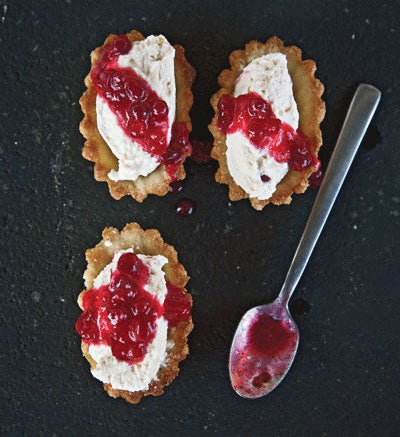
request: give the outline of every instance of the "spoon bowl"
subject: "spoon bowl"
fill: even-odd
[[[318,194],[278,298],[270,304],[258,306],[248,311],[238,325],[231,347],[229,361],[229,372],[233,389],[241,396],[247,398],[258,398],[269,393],[281,382],[291,366],[297,351],[299,340],[299,331],[288,310],[288,302],[296,287],[306,266],[345,178],[363,137],[379,102],[381,94],[379,90],[369,84],[361,84],[357,89],[351,103]]]
[[[299,331],[286,306],[278,299],[271,303],[255,307],[246,312],[239,324],[232,343],[229,360],[229,372],[233,388],[240,396],[245,397],[257,398],[265,395],[266,389],[269,393],[280,383],[290,368],[297,350],[299,341]]]

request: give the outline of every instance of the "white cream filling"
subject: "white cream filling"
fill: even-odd
[[[125,133],[118,123],[116,117],[110,108],[107,102],[97,95],[96,100],[97,124],[99,132],[114,154],[118,159],[118,170],[111,170],[108,175],[110,179],[115,181],[122,180],[135,180],[140,176],[146,176],[156,169],[159,164],[157,157],[150,154],[142,149],[140,145],[129,137]]]
[[[296,102],[293,95],[292,82],[287,66],[287,60],[285,55],[281,53],[270,53],[254,59],[252,62],[245,67],[235,83],[234,97],[251,92],[256,92],[265,100],[271,104],[274,113],[281,121],[288,124],[296,131],[298,127],[299,115]]]
[[[237,185],[241,186],[252,198],[267,199],[275,192],[277,184],[281,181],[288,171],[288,163],[279,163],[264,149],[257,149],[242,132],[238,131],[231,134],[227,135],[227,149],[226,154],[229,170]],[[261,175],[266,175],[271,179],[266,182],[262,181]]]
[[[151,381],[156,380],[158,371],[161,367],[166,365],[167,356],[167,352],[172,349],[171,340],[167,340],[168,323],[162,315],[156,322],[157,329],[155,337],[148,347],[147,353],[143,360],[139,364],[130,365],[123,361],[118,360],[112,353],[111,348],[106,345],[89,345],[89,353],[96,362],[96,366],[92,370],[92,374],[98,379],[105,383],[110,383],[114,389],[133,391],[147,390]],[[160,303],[163,304],[167,291],[164,275],[162,268],[168,261],[165,257],[160,255],[152,256],[147,256],[139,254],[137,256],[150,268],[150,276],[149,281],[143,289],[156,296]],[[118,260],[123,253],[133,252],[132,248],[125,250],[116,252],[111,263],[106,266],[94,280],[94,287],[97,288],[110,282],[112,271],[116,268]]]
[[[288,71],[286,56],[280,53],[272,53],[257,58],[245,67],[235,84],[234,97],[251,92],[257,93],[271,104],[273,112],[281,121],[290,125],[296,131],[298,127],[299,115],[296,102],[294,98],[291,78]],[[270,198],[275,191],[278,183],[282,180],[289,170],[288,163],[278,163],[265,149],[261,150],[255,147],[243,133],[238,131],[227,135],[226,141],[227,149],[226,155],[228,168],[236,184],[240,186],[250,197],[262,200]],[[261,178],[262,174],[267,176],[271,179],[265,183]]]
[[[144,40],[134,42],[130,51],[118,58],[118,65],[122,68],[131,68],[149,84],[150,88],[156,92],[159,97],[167,103],[169,111],[168,116],[169,126],[167,136],[167,143],[170,143],[172,125],[175,119],[176,105],[176,90],[174,66],[175,50],[163,35],[155,36],[151,35]],[[129,180],[134,181],[140,176],[146,176],[156,169],[159,164],[158,156],[154,156],[143,150],[140,144],[127,136],[119,125],[115,116],[106,101],[97,95],[96,100],[96,107],[97,121],[99,132],[110,148],[112,152],[118,159],[118,170],[109,171],[109,178],[116,181],[121,180]]]

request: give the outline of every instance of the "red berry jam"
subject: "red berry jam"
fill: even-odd
[[[76,323],[76,330],[87,344],[102,344],[110,346],[113,354],[116,358],[131,365],[141,362],[145,357],[149,345],[156,335],[156,320],[164,314],[169,326],[176,326],[179,321],[186,320],[190,317],[191,302],[182,289],[167,284],[168,292],[163,306],[156,297],[143,288],[149,282],[150,270],[134,253],[125,253],[119,258],[116,269],[112,272],[110,284],[87,290],[83,297],[83,312]]]
[[[168,322],[168,327],[176,327],[181,321],[185,321],[189,319],[191,314],[191,300],[189,296],[180,288],[175,286],[167,281],[167,288],[168,292],[165,299],[164,306],[165,308],[164,317]]]
[[[267,356],[274,356],[279,353],[281,353],[291,347],[292,331],[283,321],[275,319],[267,315],[264,315],[256,319],[256,320],[251,327],[249,334],[249,341],[250,349]]]
[[[105,100],[116,117],[118,123],[128,137],[137,143],[147,152],[157,157],[164,165],[171,180],[176,178],[177,170],[186,157],[190,155],[192,150],[189,140],[189,132],[184,122],[174,122],[171,133],[171,141],[167,144],[167,135],[169,127],[168,115],[169,111],[168,105],[150,87],[147,82],[131,68],[122,68],[118,66],[118,57],[129,52],[132,46],[126,35],[118,35],[112,43],[107,45],[103,49],[99,59],[91,74],[91,78],[98,95]]]
[[[298,130],[296,131],[289,125],[280,121],[275,115],[270,104],[255,92],[251,92],[245,95],[241,95],[236,98],[228,94],[223,94],[218,103],[218,115],[217,126],[223,133],[227,134],[240,131],[248,137],[250,141],[256,148],[263,149],[267,149],[268,153],[279,163],[287,162],[292,169],[299,171],[303,170],[311,165],[314,165],[317,158],[312,155],[310,148],[311,145],[309,139]]]
[[[192,147],[189,138],[189,132],[185,123],[183,122],[174,122],[172,127],[171,136],[171,140],[167,150],[161,157],[161,160],[163,163],[171,180],[175,180],[177,175],[178,168],[182,164],[186,157],[191,155],[192,151]]]
[[[232,384],[234,389],[242,393],[257,397],[263,393],[264,386],[271,388],[274,386],[275,381],[279,380],[285,373],[290,365],[293,352],[296,349],[298,340],[298,330],[293,322],[287,324],[283,321],[268,314],[264,313],[258,313],[254,319],[250,320],[249,331],[234,344],[234,352],[231,351],[230,362],[230,375]]]
[[[322,169],[321,166],[321,162],[318,160],[316,160],[316,168],[314,172],[310,175],[309,180],[309,185],[312,189],[316,189],[317,188],[321,185],[323,178],[324,174]]]

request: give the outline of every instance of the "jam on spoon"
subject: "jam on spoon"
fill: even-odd
[[[317,197],[278,298],[270,304],[258,306],[249,310],[240,321],[231,346],[229,361],[229,371],[233,389],[241,396],[247,398],[258,398],[269,393],[281,382],[291,366],[297,350],[299,339],[298,329],[289,312],[288,303],[301,277],[329,214],[363,137],[379,102],[381,94],[379,90],[370,85],[360,84],[353,98]]]

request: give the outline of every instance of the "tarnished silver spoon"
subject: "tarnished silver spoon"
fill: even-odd
[[[300,279],[322,230],[358,148],[379,102],[381,94],[379,90],[369,84],[360,84],[357,89],[350,105],[348,112],[310,215],[281,290],[276,300],[269,304],[257,306],[246,312],[239,324],[233,339],[229,359],[229,372],[233,389],[243,398],[257,398],[266,395],[280,383],[290,368],[295,356],[299,341],[299,331],[289,312],[288,303]]]

